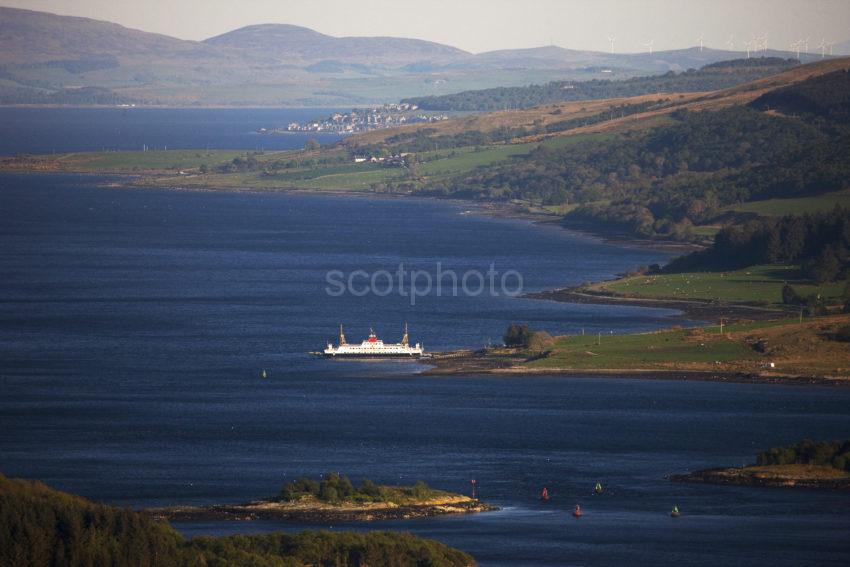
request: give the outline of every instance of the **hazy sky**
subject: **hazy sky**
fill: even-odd
[[[473,52],[554,44],[569,48],[603,50],[611,48],[606,36],[615,35],[615,51],[646,51],[645,43],[652,39],[656,50],[693,46],[702,33],[707,46],[724,48],[731,35],[736,49],[742,49],[741,42],[755,35],[767,34],[770,48],[786,49],[792,40],[809,37],[812,52],[824,37],[829,43],[850,40],[850,0],[441,0],[202,0],[0,0],[0,5],[89,17],[115,22],[130,27],[187,39],[202,39],[253,23],[287,23],[305,26],[330,35],[389,35],[425,39],[452,45]]]

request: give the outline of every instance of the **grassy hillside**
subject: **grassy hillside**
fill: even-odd
[[[556,337],[548,347],[544,356],[535,356],[520,366],[528,369],[653,370],[703,371],[766,374],[774,373],[807,376],[828,376],[846,379],[850,376],[850,352],[845,343],[834,339],[836,331],[850,323],[850,314],[806,320],[801,324],[795,319],[743,323],[724,326],[722,334],[718,325],[694,329],[674,329],[642,334]]]
[[[716,301],[779,306],[783,305],[782,288],[786,283],[792,285],[799,295],[818,295],[827,301],[836,302],[843,299],[846,282],[832,282],[819,285],[803,275],[798,266],[778,265],[757,265],[738,270],[721,272],[691,272],[632,276],[588,286],[589,290],[613,293],[627,297],[662,299]]]
[[[98,504],[51,489],[41,483],[7,478],[0,474],[0,565],[161,565],[168,566],[247,565],[308,566],[326,565],[341,566],[370,565],[374,566],[473,565],[472,557],[434,541],[418,538],[408,534],[385,533],[305,532],[295,535],[279,533],[215,538],[205,537],[186,540],[166,523],[153,520],[145,514]]]

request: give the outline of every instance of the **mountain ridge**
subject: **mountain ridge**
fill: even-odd
[[[38,103],[46,94],[70,101],[62,94],[69,89],[90,88],[107,89],[105,100],[164,105],[287,106],[332,106],[377,104],[414,96],[440,95],[474,89],[517,86],[560,80],[617,79],[682,70],[741,55],[735,52],[694,48],[649,54],[626,54],[576,50],[555,46],[470,53],[452,46],[418,39],[391,37],[333,37],[305,27],[288,24],[260,24],[242,27],[201,41],[184,40],[99,20],[0,6],[0,103]]]

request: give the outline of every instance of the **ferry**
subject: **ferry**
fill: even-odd
[[[340,325],[339,338],[339,343],[335,346],[330,342],[321,354],[326,357],[343,357],[348,358],[352,357],[367,358],[418,358],[424,356],[424,348],[420,343],[410,346],[407,324],[405,324],[402,340],[398,343],[386,343],[378,338],[371,329],[368,337],[359,344],[347,344],[342,325]]]

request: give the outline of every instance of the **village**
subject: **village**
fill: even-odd
[[[417,113],[418,106],[404,103],[389,103],[382,106],[369,109],[355,109],[347,113],[335,113],[325,119],[310,121],[305,123],[291,122],[284,128],[269,129],[261,128],[259,133],[300,132],[322,132],[342,134],[349,134],[387,128],[407,124],[429,122],[436,122],[448,119],[446,114]]]

